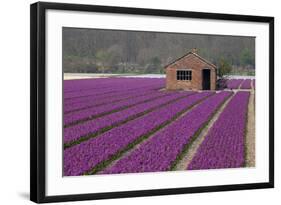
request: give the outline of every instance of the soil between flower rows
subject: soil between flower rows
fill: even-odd
[[[248,80],[235,80],[229,84],[238,89],[231,91],[219,91],[215,92],[205,91],[201,92],[191,91],[164,91],[164,79],[154,78],[133,80],[129,78],[123,79],[119,78],[105,79],[74,80],[66,82],[64,86],[65,96],[64,102],[68,109],[64,117],[68,123],[64,130],[64,176],[70,176],[96,174],[106,174],[182,170],[188,166],[204,142],[205,138],[224,110],[228,107],[229,101],[237,95],[251,91],[250,100],[244,103],[246,107],[241,115],[245,117],[245,131],[243,137],[243,144],[233,136],[226,136],[235,143],[240,143],[240,149],[237,153],[237,157],[233,156],[231,164],[237,164],[235,160],[241,162],[241,157],[246,163],[235,167],[254,166],[255,151],[254,122],[254,81]],[[230,160],[226,159],[227,150],[222,150],[214,159],[223,164],[219,168],[230,167]],[[208,158],[207,153],[201,161],[205,163],[204,169],[215,168],[212,164],[206,165]],[[222,95],[226,96],[220,99]],[[73,124],[72,119],[75,119]]]

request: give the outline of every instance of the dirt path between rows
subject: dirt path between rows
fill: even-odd
[[[250,96],[249,100],[247,118],[246,132],[245,141],[245,167],[251,167],[255,166],[255,109],[254,102],[255,94],[253,88],[250,92]],[[175,166],[172,170],[186,170],[186,168],[193,158],[202,142],[203,142],[207,134],[217,119],[233,97],[234,97],[237,92],[242,90],[233,90],[234,94],[226,100],[222,106],[218,110],[199,135],[191,144],[189,148],[182,158]],[[147,139],[134,146],[134,149],[129,150],[117,159],[111,162],[107,167],[113,166],[115,164],[121,159],[129,154],[134,150],[140,146],[145,142],[150,140],[155,133]],[[201,103],[197,103],[179,116],[172,123],[176,121],[183,116],[199,105]],[[156,131],[156,133],[166,128],[166,126]],[[97,172],[100,173],[100,171]]]
[[[159,129],[152,134],[146,139],[145,139],[139,143],[134,146],[133,148],[128,151],[127,151],[115,160],[111,162],[106,167],[96,173],[102,173],[102,171],[108,167],[114,166],[118,161],[129,155],[135,150],[137,149],[145,143],[153,138],[153,136],[162,131],[162,130],[167,128],[170,124],[174,123],[184,116],[185,115],[190,112],[198,106],[204,101],[208,98],[214,95],[211,95],[206,97],[201,100],[200,100],[194,104],[185,111],[182,113],[174,120],[167,125],[164,126]]]
[[[248,108],[247,123],[246,129],[245,146],[245,166],[248,167],[254,167],[255,165],[255,108],[254,103],[255,93],[254,89],[252,89],[250,95]]]
[[[182,158],[176,165],[173,169],[174,170],[186,170],[187,167],[193,158],[202,142],[203,142],[207,134],[213,125],[214,123],[218,118],[221,113],[229,102],[233,97],[235,94],[232,95],[232,96],[227,99],[224,103],[218,110],[214,115],[207,125],[203,129],[199,135],[191,144],[189,148]]]

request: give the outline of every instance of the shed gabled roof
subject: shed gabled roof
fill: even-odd
[[[164,67],[166,68],[180,60],[190,55],[194,55],[195,56],[202,61],[206,63],[214,68],[217,68],[217,66],[213,64],[197,54],[197,53],[192,52],[188,52],[188,53],[179,58],[178,58],[167,65]]]

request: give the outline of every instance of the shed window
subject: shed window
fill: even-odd
[[[192,80],[192,71],[190,70],[177,70],[177,80],[184,80],[188,81]]]

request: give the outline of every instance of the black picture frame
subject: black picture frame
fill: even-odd
[[[274,18],[272,17],[210,13],[195,12],[164,10],[137,8],[115,7],[91,5],[55,3],[40,2],[30,5],[30,99],[30,190],[30,200],[39,203],[84,200],[91,200],[117,198],[161,195],[180,194],[204,192],[212,192],[236,190],[270,188],[274,188]],[[45,158],[46,142],[45,144],[46,136],[45,137],[46,130],[45,126],[46,100],[45,91],[46,85],[45,76],[46,72],[45,63],[45,44],[46,32],[45,28],[46,24],[46,11],[49,9],[57,10],[78,11],[140,15],[144,15],[168,17],[175,17],[201,19],[228,20],[236,21],[259,22],[267,23],[269,27],[269,119],[269,181],[261,183],[235,184],[215,186],[209,186],[186,188],[176,188],[152,190],[129,191],[119,192],[97,193],[51,196],[46,196],[46,183],[45,179],[46,173]]]

